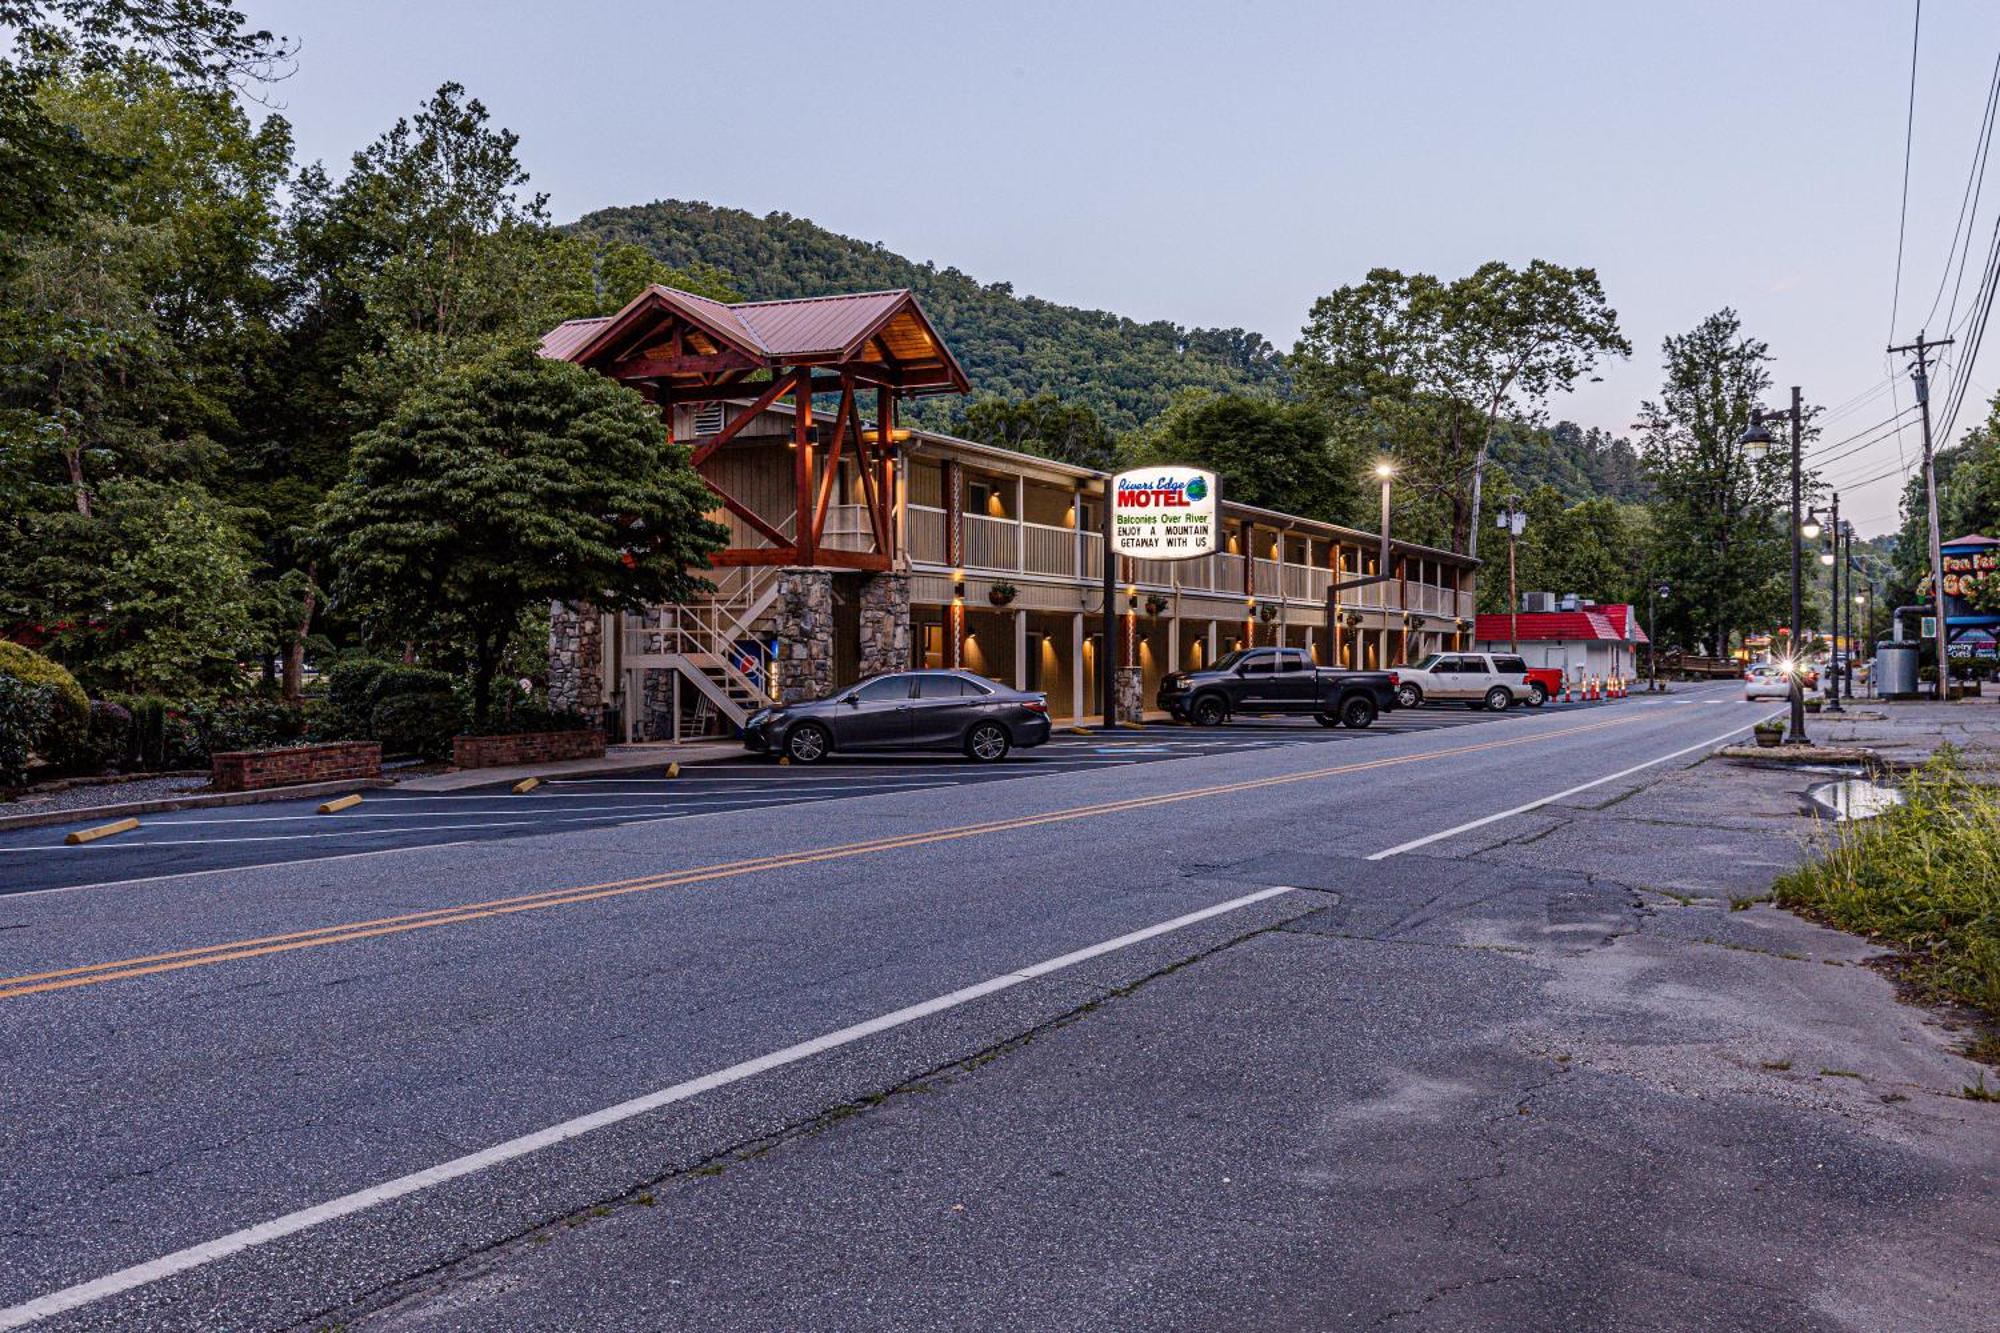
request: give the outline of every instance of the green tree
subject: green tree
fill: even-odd
[[[1775,449],[1761,462],[1751,457],[1739,439],[1770,388],[1768,345],[1743,333],[1737,313],[1724,308],[1684,334],[1663,341],[1664,378],[1659,399],[1641,404],[1641,447],[1654,486],[1653,525],[1658,535],[1649,576],[1669,580],[1675,592],[1662,608],[1663,626],[1691,639],[1706,638],[1717,656],[1726,653],[1736,630],[1774,625],[1785,616],[1788,604],[1789,459],[1786,449]]]
[[[1560,491],[1546,483],[1527,495],[1521,507],[1527,518],[1516,545],[1517,589],[1579,594],[1588,600],[1610,603],[1643,603],[1642,584],[1649,549],[1650,527],[1645,509],[1600,497],[1568,504]],[[1496,612],[1508,609],[1502,538],[1497,532],[1480,585],[1480,611]]]
[[[1013,401],[990,397],[978,399],[967,408],[958,429],[967,438],[1010,449],[1027,452],[1086,467],[1109,471],[1118,464],[1117,440],[1092,408],[1083,403],[1066,403],[1050,392],[1029,399]]]
[[[1291,360],[1300,387],[1309,399],[1336,413],[1380,399],[1426,402],[1427,448],[1405,452],[1400,459],[1409,481],[1444,493],[1450,501],[1452,547],[1477,556],[1485,470],[1502,417],[1534,409],[1553,392],[1566,391],[1602,358],[1631,354],[1593,269],[1561,267],[1536,259],[1520,270],[1495,260],[1454,281],[1378,267],[1359,285],[1343,287],[1314,303]],[[1418,423],[1407,411],[1396,418],[1405,428]]]
[[[1233,501],[1338,522],[1355,522],[1364,506],[1365,464],[1350,441],[1341,436],[1325,413],[1308,404],[1279,402],[1236,394],[1218,395],[1191,390],[1145,429],[1126,439],[1131,464],[1180,463],[1208,468],[1219,476],[1223,496]]]
[[[711,499],[681,450],[667,442],[655,409],[638,394],[584,369],[520,349],[450,371],[405,397],[387,421],[356,439],[351,471],[321,507],[319,531],[335,570],[334,593],[387,640],[435,623],[453,626],[470,659],[476,726],[488,721],[495,673],[512,633],[532,608],[553,601],[587,601],[614,611],[685,598],[703,585],[695,572],[727,534],[704,516]]]

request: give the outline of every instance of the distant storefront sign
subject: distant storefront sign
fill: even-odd
[[[1117,555],[1168,560],[1198,557],[1216,552],[1220,544],[1220,515],[1217,477],[1212,472],[1190,467],[1166,466],[1121,472],[1113,478],[1112,549]]]

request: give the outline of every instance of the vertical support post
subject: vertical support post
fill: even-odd
[[[962,669],[964,665],[964,645],[966,633],[966,608],[962,597],[954,596],[948,608],[946,632],[946,668]]]
[[[963,513],[964,495],[963,465],[957,458],[946,459],[943,475],[945,510],[945,525],[946,563],[951,566],[955,578],[962,576],[965,562]]]
[[[1793,386],[1789,414],[1791,440],[1790,481],[1791,485],[1790,540],[1791,562],[1790,643],[1793,665],[1790,694],[1791,733],[1788,739],[1795,744],[1806,744],[1802,667],[1802,611],[1801,552],[1802,494],[1801,462],[1802,442],[1801,389]],[[1940,665],[1940,681],[1944,675],[1942,659]]]
[[[798,565],[809,566],[817,562],[812,530],[813,511],[811,441],[812,417],[811,372],[809,368],[795,372],[793,397],[795,410],[793,458],[796,499],[793,537]]]
[[[1085,712],[1085,680],[1084,669],[1085,617],[1081,611],[1072,615],[1072,646],[1071,662],[1072,706],[1070,716],[1074,719],[1081,719]]]
[[[1829,546],[1832,550],[1829,630],[1831,645],[1828,660],[1829,680],[1825,712],[1838,714],[1845,711],[1841,705],[1841,677],[1845,662],[1841,650],[1841,602],[1840,598],[1841,546],[1838,491],[1831,493],[1830,536]]]
[[[889,512],[889,521],[882,536],[884,544],[883,554],[888,557],[892,567],[896,567],[903,544],[903,524],[905,519],[906,491],[903,486],[898,463],[901,448],[894,442],[895,422],[895,397],[887,386],[878,386],[876,393],[877,450],[880,467],[882,507]]]
[[[1103,727],[1107,730],[1114,729],[1116,722],[1117,669],[1122,665],[1122,639],[1115,619],[1117,599],[1117,560],[1113,553],[1114,499],[1111,476],[1105,473],[1101,525],[1103,539],[1101,593],[1101,634],[1097,664]]]
[[[1014,616],[1015,689],[1025,691],[1028,687],[1027,643],[1028,639],[1027,622],[1028,612],[1024,609],[1016,609]]]

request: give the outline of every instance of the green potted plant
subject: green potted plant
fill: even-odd
[[[1767,719],[1754,725],[1753,731],[1757,745],[1766,748],[1775,748],[1781,743],[1786,725],[1778,719]]]
[[[1158,594],[1149,594],[1144,601],[1145,609],[1148,615],[1156,617],[1166,610],[1169,604],[1167,598]]]
[[[989,590],[989,600],[995,607],[1003,607],[1012,603],[1018,595],[1018,589],[1012,584],[1003,580],[994,583]]]

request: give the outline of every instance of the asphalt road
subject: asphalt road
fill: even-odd
[[[1063,1327],[1089,1304],[1037,1306],[1019,1260],[1062,1292],[1060,1237],[964,1236],[948,1266],[989,1275],[978,1320],[918,1301],[907,1319],[886,1306],[888,1255],[809,1239],[866,1190],[836,1167],[805,1196],[760,1196],[739,1219],[786,1214],[777,1230],[687,1228],[691,1259],[748,1284],[709,1305],[672,1303],[675,1277],[657,1276],[645,1321],[621,1322],[638,1304],[579,1268],[559,1299],[511,1311],[453,1304],[488,1272],[509,1291],[508,1256],[662,1189],[1009,1045],[1195,957],[1340,905],[1344,887],[1393,883],[1419,912],[1464,824],[1487,830],[1582,787],[1609,801],[1770,713],[1723,686],[1592,709],[1504,715],[1429,714],[1367,734],[1287,731],[1246,744],[1175,742],[1166,752],[1052,746],[1032,781],[900,763],[784,773],[751,802],[708,796],[700,809],[580,811],[609,793],[560,792],[533,806],[545,822],[447,843],[183,874],[166,845],[92,875],[118,884],[0,898],[0,1157],[0,1328],[253,1329],[344,1324],[407,1297],[412,1278],[452,1273],[450,1294],[378,1315],[434,1327]],[[1279,1071],[1240,1052],[1185,1109],[1215,1122],[1220,1162],[1228,1160],[1228,1079],[1251,1102],[1265,1077],[1340,1098],[1334,1070],[1315,1082],[1312,1057],[1388,1026],[1454,1021],[1449,1005],[1407,1013],[1397,996],[1427,965],[1411,951],[1403,979],[1331,999],[1297,976],[1293,992],[1258,993],[1250,979],[1162,1014],[1159,1042],[1105,1047],[1142,1083],[1180,1043],[1260,1041],[1255,1033],[1211,1032],[1217,1012],[1266,1012]],[[1034,1138],[1032,1122],[997,1120],[924,1140],[936,1149],[1006,1161]],[[1269,1229],[1236,1257],[1239,1284],[1281,1238]],[[1178,1308],[1229,1326],[1228,1290]],[[1152,1204],[1143,1170],[1120,1205],[1141,1214]],[[831,794],[777,786],[820,782],[824,772],[853,785]],[[234,821],[186,836],[219,843]],[[1046,1095],[1076,1070],[1057,1062]],[[1533,1003],[1528,981],[1505,1004]]]
[[[999,764],[979,765],[954,754],[914,753],[840,756],[812,768],[783,766],[765,758],[688,766],[678,779],[640,775],[553,781],[518,797],[504,785],[446,794],[427,794],[392,788],[368,792],[362,805],[329,815],[316,814],[320,799],[147,815],[135,832],[74,847],[64,844],[65,834],[94,820],[0,833],[0,895],[410,848],[529,837],[557,831],[632,824],[898,792],[937,790],[973,783],[1052,777],[1088,770],[1296,744],[1343,742],[1365,745],[1408,733],[1451,728],[1522,724],[1531,716],[1523,709],[1496,716],[1447,705],[1388,714],[1367,730],[1324,729],[1308,719],[1253,718],[1213,731],[1166,725],[1094,736],[1059,734],[1042,747],[1016,752]],[[1555,713],[1624,705],[1550,705]]]

